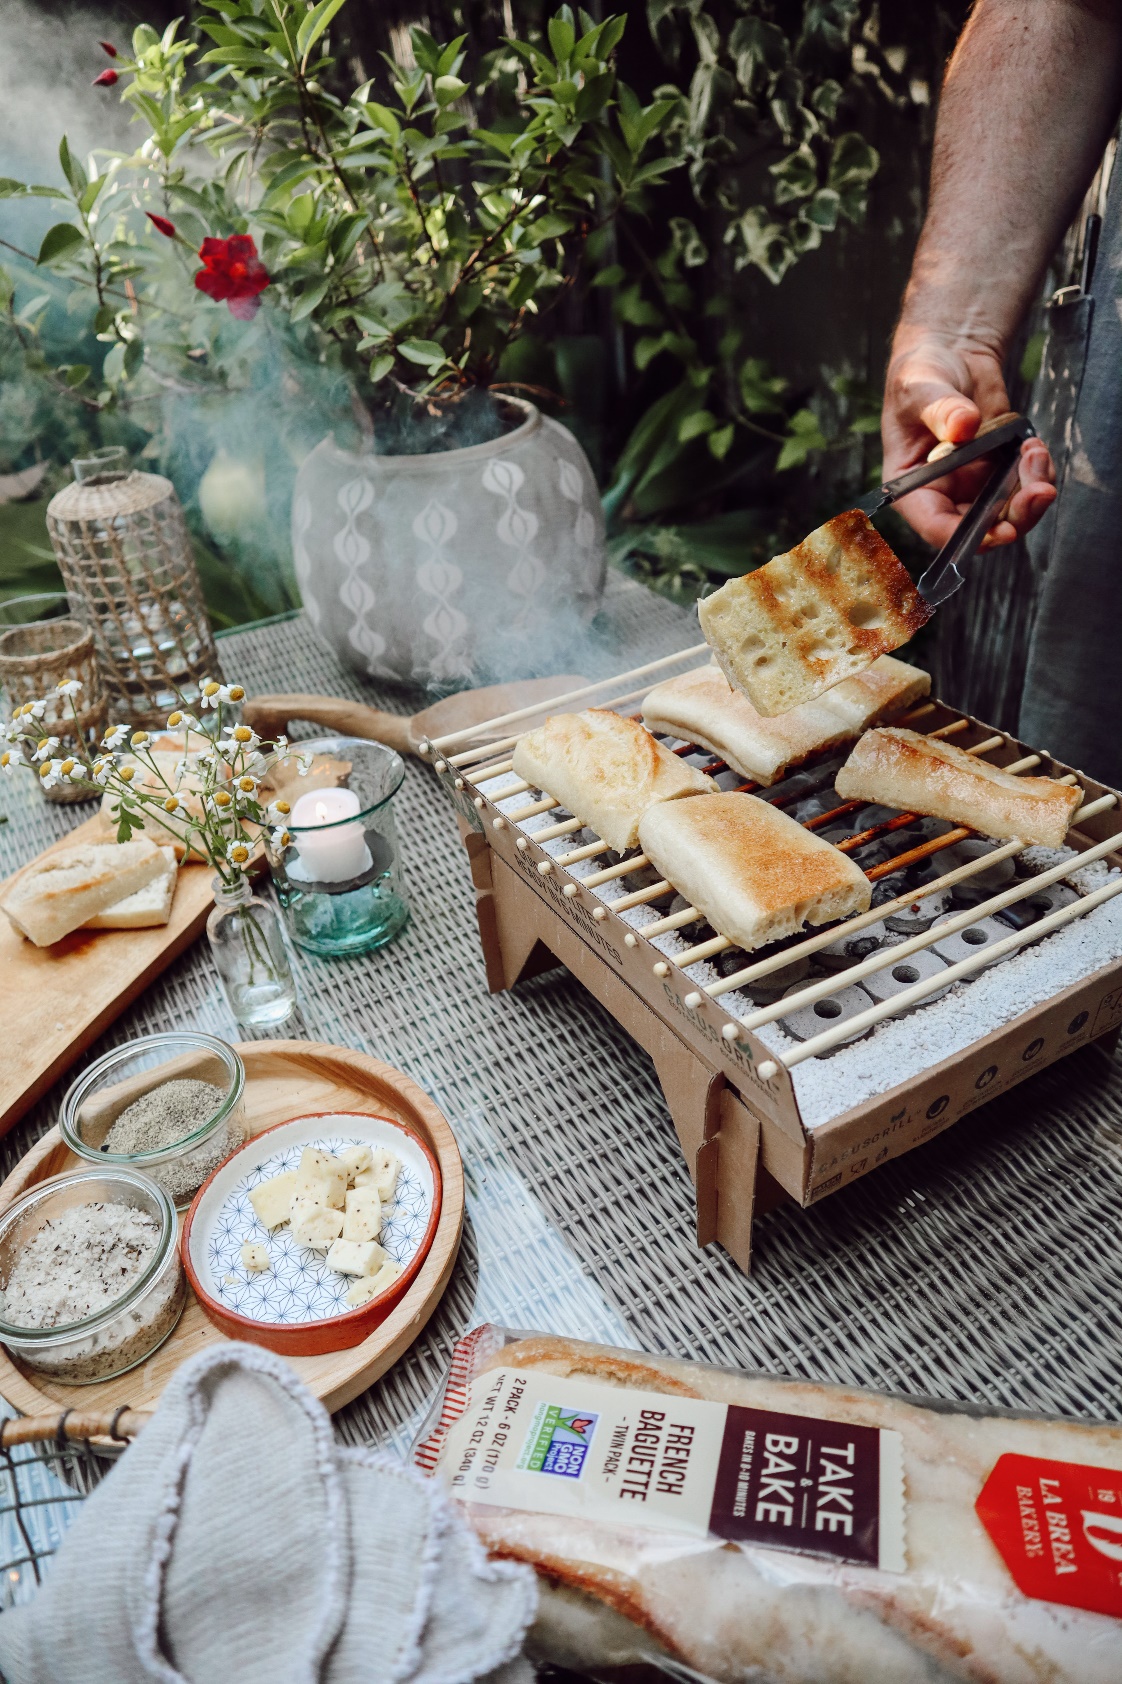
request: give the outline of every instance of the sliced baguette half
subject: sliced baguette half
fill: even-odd
[[[3,900],[3,909],[13,926],[39,947],[50,946],[105,909],[140,890],[162,874],[166,866],[159,847],[144,837],[121,844],[80,843],[55,849],[29,864],[16,878]]]
[[[931,610],[916,589],[901,562],[860,511],[850,510],[819,527],[796,547],[742,578],[734,579],[697,604],[701,628],[731,683],[743,690],[761,716],[772,717],[817,697],[834,685],[868,668],[878,657],[903,645],[929,619]]]
[[[930,689],[930,676],[921,670],[883,655],[868,671],[843,682],[815,701],[802,704],[772,719],[761,716],[742,692],[732,687],[717,663],[667,680],[650,690],[643,704],[643,718],[649,730],[684,738],[710,750],[743,776],[767,786],[812,756],[853,740],[867,726],[906,707]]]
[[[145,886],[86,921],[84,929],[118,929],[156,927],[166,925],[170,918],[178,872],[178,863],[172,846],[161,846],[159,850],[164,860],[164,871]]]
[[[1084,798],[1080,789],[1049,778],[1012,775],[944,741],[931,739],[905,728],[887,727],[869,731],[856,745],[836,778],[836,790],[843,799],[862,799],[951,821],[1000,839],[1017,839],[1054,848],[1062,847],[1072,817]]]
[[[513,754],[514,773],[550,794],[619,853],[636,846],[640,818],[649,807],[689,795],[716,792],[714,780],[689,766],[659,743],[639,722],[600,708],[577,713],[556,715],[520,739]]]
[[[642,848],[656,869],[701,912],[721,935],[748,951],[799,932],[805,924],[819,925],[868,910],[872,885],[853,861],[767,802],[749,794],[734,792],[650,808],[638,827]]]

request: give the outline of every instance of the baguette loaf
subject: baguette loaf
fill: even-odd
[[[639,824],[642,848],[661,875],[702,912],[721,935],[748,951],[797,933],[806,924],[823,924],[867,910],[871,902],[871,885],[856,863],[766,801],[745,793],[722,793],[701,801],[686,801],[649,809]]]
[[[83,927],[89,929],[115,929],[157,927],[168,924],[178,873],[178,865],[174,849],[170,846],[161,846],[159,850],[164,862],[162,873],[140,889],[88,920]]]
[[[640,723],[607,710],[593,709],[579,713],[556,715],[520,739],[513,754],[514,773],[551,795],[617,851],[622,852],[636,845],[640,818],[649,807],[685,796],[716,791],[713,780],[689,766],[659,743]]]
[[[931,689],[928,673],[883,655],[865,672],[834,687],[816,701],[804,703],[774,718],[763,718],[740,690],[731,687],[717,663],[663,682],[649,692],[643,704],[643,718],[649,729],[682,738],[711,750],[742,776],[768,786],[810,757],[851,740],[876,721],[902,710]]]
[[[944,741],[932,739],[903,728],[883,728],[868,732],[856,745],[836,778],[836,790],[843,799],[858,798],[963,824],[994,838],[1017,839],[1054,848],[1061,848],[1074,813],[1084,799],[1080,789],[1049,778],[1013,775]]]
[[[41,948],[53,944],[102,911],[141,890],[166,870],[160,850],[148,838],[136,838],[125,844],[75,844],[54,849],[26,867],[15,879],[2,906],[13,927]]]
[[[733,580],[697,604],[701,628],[731,683],[743,690],[759,713],[769,718],[817,697],[837,683],[868,668],[877,657],[903,645],[930,618],[930,610],[897,557],[861,512],[852,509],[831,519],[793,549],[740,579]]]
[[[612,1386],[889,1429],[901,1434],[904,1470],[906,1571],[899,1573],[835,1562],[751,1544],[736,1545],[587,1518],[470,1504],[467,1515],[491,1553],[528,1562],[538,1570],[542,1601],[530,1645],[535,1658],[581,1671],[663,1657],[721,1684],[958,1684],[1116,1684],[1122,1672],[1122,1627],[1111,1617],[1022,1595],[974,1508],[975,1501],[999,1456],[1010,1453],[1114,1470],[1122,1469],[1122,1432],[1118,1429],[1030,1419],[956,1414],[837,1387],[727,1373],[716,1368],[542,1336],[516,1340],[482,1360],[479,1372],[513,1368]]]

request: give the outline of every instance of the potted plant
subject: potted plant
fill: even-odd
[[[675,105],[669,98],[645,106],[617,77],[612,61],[625,21],[559,9],[541,41],[508,40],[490,54],[473,53],[466,36],[440,43],[418,26],[399,38],[379,80],[350,88],[330,35],[345,0],[205,0],[191,38],[139,26],[128,58],[104,42],[111,61],[96,82],[119,89],[149,133],[136,153],[84,166],[62,145],[66,189],[4,188],[70,199],[72,216],[48,229],[37,257],[89,293],[98,334],[112,342],[101,377],[107,388],[159,389],[178,402],[261,387],[261,369],[273,370],[273,396],[311,420],[326,413],[333,427],[298,465],[292,499],[293,563],[307,610],[316,627],[347,661],[369,675],[451,684],[488,667],[509,676],[543,659],[543,640],[568,613],[587,621],[600,599],[605,569],[602,508],[589,464],[575,437],[502,380],[504,353],[527,326],[567,295],[590,249],[602,263],[620,210],[636,210],[675,160],[647,154]],[[79,367],[63,377],[79,386],[95,377]]]

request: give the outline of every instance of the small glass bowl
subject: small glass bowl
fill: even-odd
[[[97,1202],[132,1206],[154,1217],[159,1225],[158,1249],[145,1270],[120,1298],[82,1321],[43,1328],[21,1327],[7,1322],[0,1308],[0,1340],[22,1366],[67,1384],[89,1384],[107,1380],[144,1362],[166,1340],[178,1322],[186,1300],[185,1278],[179,1253],[177,1217],[171,1198],[145,1175],[126,1168],[100,1172],[84,1168],[57,1175],[26,1192],[0,1215],[0,1292],[6,1286],[19,1252],[46,1221],[68,1208]]]
[[[129,1167],[144,1172],[160,1185],[179,1208],[185,1208],[206,1179],[246,1138],[244,1115],[244,1067],[237,1053],[222,1039],[202,1033],[177,1031],[144,1037],[109,1052],[92,1064],[65,1094],[60,1119],[60,1134],[76,1156],[102,1168]],[[104,1142],[118,1116],[130,1105],[166,1082],[183,1079],[202,1080],[220,1089],[223,1096],[207,1119],[177,1141],[156,1149],[123,1153],[105,1150]]]

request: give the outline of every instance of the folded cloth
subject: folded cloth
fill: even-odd
[[[537,1594],[531,1569],[489,1559],[439,1486],[385,1454],[337,1446],[327,1412],[282,1360],[257,1347],[232,1343],[206,1349],[181,1366],[167,1387],[156,1414],[118,1464],[82,1506],[33,1601],[0,1616],[0,1670],[9,1684],[370,1684],[527,1684],[533,1674],[520,1658],[523,1636],[535,1613]]]

